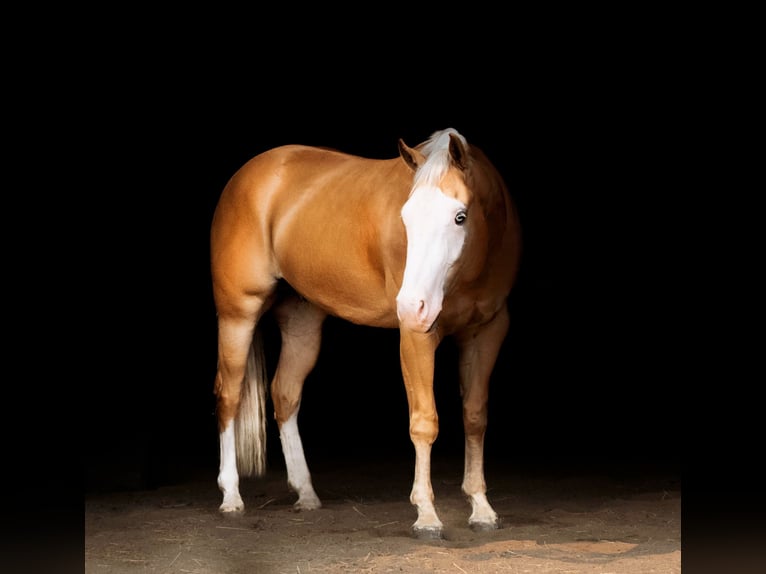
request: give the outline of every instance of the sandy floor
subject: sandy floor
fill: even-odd
[[[271,470],[264,478],[243,480],[241,489],[247,508],[243,516],[223,517],[217,510],[220,498],[213,471],[202,471],[181,484],[150,490],[86,495],[85,506],[85,573],[173,572],[194,573],[304,573],[311,572],[580,573],[620,574],[675,573],[681,572],[681,477],[661,472],[547,472],[536,469],[487,469],[488,497],[503,522],[500,530],[477,534],[467,527],[469,506],[460,491],[461,471],[459,461],[434,465],[433,478],[437,508],[446,527],[443,541],[419,541],[409,534],[416,513],[408,500],[412,470],[406,462],[356,464],[351,460],[333,467],[326,465],[313,470],[314,484],[324,506],[315,512],[293,512],[294,496],[288,489],[283,469]]]

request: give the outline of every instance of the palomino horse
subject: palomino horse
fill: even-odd
[[[433,388],[435,351],[445,336],[454,336],[460,353],[459,370],[465,437],[465,463],[462,489],[473,507],[468,522],[474,529],[497,529],[498,517],[486,498],[483,457],[490,375],[509,325],[507,300],[517,271],[520,237],[517,215],[501,176],[481,150],[452,128],[437,132],[413,149],[399,139],[399,157],[383,160],[362,158],[328,149],[288,144],[255,156],[236,172],[222,192],[211,226],[211,254],[213,288],[218,320],[218,366],[215,383],[220,444],[218,484],[224,496],[220,509],[225,514],[245,509],[239,490],[239,476],[262,475],[265,468],[265,420],[266,382],[257,324],[266,310],[273,310],[282,338],[278,364],[270,387],[286,466],[288,486],[297,493],[296,509],[312,510],[322,506],[311,482],[297,423],[304,381],[318,358],[323,320],[329,314],[362,325],[399,329],[401,366],[409,408],[409,432],[415,451],[415,469],[410,501],[418,510],[412,533],[423,538],[441,537],[443,525],[435,511],[430,468],[431,449],[439,428]]]

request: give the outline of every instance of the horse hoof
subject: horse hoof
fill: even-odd
[[[310,511],[320,509],[322,506],[321,502],[318,501],[314,502],[299,502],[294,503],[293,508],[296,511]]]
[[[474,522],[469,524],[470,529],[474,532],[488,532],[493,531],[498,529],[499,527],[498,523],[488,522]]]
[[[244,513],[244,503],[240,496],[232,496],[230,497],[225,497],[223,501],[219,507],[219,511],[224,515],[233,516],[238,516]]]
[[[443,532],[441,528],[435,527],[412,527],[412,533],[414,537],[420,540],[443,540]]]

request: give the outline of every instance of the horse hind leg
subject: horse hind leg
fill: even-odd
[[[279,360],[271,388],[271,395],[280,434],[280,439],[287,470],[288,486],[299,495],[294,507],[299,510],[313,510],[321,507],[321,502],[315,492],[306,460],[298,427],[298,416],[305,379],[315,365],[319,354],[323,321],[327,315],[312,304],[295,296],[290,296],[275,307],[275,316],[280,329],[282,339]]]
[[[462,489],[472,506],[472,512],[469,518],[469,524],[472,529],[478,531],[498,529],[499,523],[498,516],[487,500],[484,470],[484,442],[487,423],[487,409],[489,380],[503,340],[508,330],[509,320],[507,309],[503,307],[499,313],[488,323],[460,334],[457,338],[460,354],[460,381],[463,404],[463,414],[465,437],[465,462]]]
[[[224,513],[240,512],[244,510],[244,504],[239,491],[239,476],[237,464],[238,452],[238,429],[237,419],[242,414],[240,410],[243,384],[251,384],[245,381],[248,359],[253,351],[253,333],[263,305],[263,300],[252,300],[253,305],[248,305],[246,310],[240,309],[235,313],[219,313],[218,322],[218,364],[215,382],[220,452],[220,463],[217,483],[223,494],[223,501],[219,508]],[[256,385],[261,384],[265,385],[265,381],[253,381]],[[249,474],[249,469],[245,469],[245,474]]]

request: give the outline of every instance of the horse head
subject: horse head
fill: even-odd
[[[458,269],[465,269],[467,265],[457,265],[469,241],[469,232],[483,216],[473,216],[471,208],[474,196],[467,173],[471,161],[465,139],[453,129],[447,129],[433,134],[429,140],[412,149],[399,139],[399,154],[414,173],[411,192],[400,213],[406,230],[407,244],[406,259],[401,288],[396,297],[398,318],[403,327],[419,332],[427,332],[433,328],[441,311],[446,289]]]

